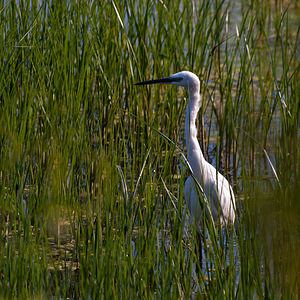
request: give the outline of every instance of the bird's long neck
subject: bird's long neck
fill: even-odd
[[[196,176],[199,180],[202,176],[202,165],[205,161],[199,143],[197,139],[197,135],[196,120],[198,112],[200,108],[201,102],[200,104],[201,98],[199,89],[194,90],[190,90],[189,101],[186,109],[185,128],[186,145],[187,149],[188,156],[188,160]]]

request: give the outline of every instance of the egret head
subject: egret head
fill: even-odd
[[[192,90],[198,90],[200,87],[200,83],[199,79],[194,73],[187,71],[182,71],[168,77],[154,80],[145,81],[134,84],[137,85],[143,85],[154,84],[163,83],[181,86],[186,88],[191,91]]]

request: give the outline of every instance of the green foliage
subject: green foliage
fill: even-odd
[[[300,109],[299,8],[294,0],[287,6],[284,1],[144,1],[29,1],[1,1],[0,12],[0,235],[0,298],[140,298],[187,299],[193,297],[250,299],[255,298],[275,298],[294,299],[298,297],[299,283],[299,201],[297,196],[300,189],[299,113]],[[169,75],[182,70],[190,70],[200,76],[203,102],[199,116],[199,138],[205,157],[228,177],[234,188],[238,201],[237,220],[234,227],[222,231],[207,222],[203,242],[205,258],[201,272],[197,253],[197,236],[193,227],[186,224],[183,188],[188,171],[180,148],[184,149],[183,124],[187,94],[179,88],[162,86],[136,88],[135,82]]]

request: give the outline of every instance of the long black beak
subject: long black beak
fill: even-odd
[[[134,84],[137,85],[146,85],[151,84],[168,83],[177,82],[182,80],[182,78],[176,77],[178,78],[167,77],[165,78],[163,78],[154,80],[150,80],[137,83]]]
[[[169,77],[165,78],[163,78],[154,80],[150,80],[137,83],[134,84],[136,85],[146,85],[151,84],[166,83],[171,83],[173,80]]]

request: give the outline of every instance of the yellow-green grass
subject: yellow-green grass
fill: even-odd
[[[294,299],[299,296],[299,222],[300,162],[299,139],[300,81],[299,4],[295,1],[131,1],[2,1],[0,8],[0,154],[0,298],[91,298],[166,299],[191,298],[275,298]],[[191,70],[200,77],[203,100],[198,122],[199,138],[206,159],[225,175],[233,186],[237,200],[237,219],[234,227],[223,231],[207,222],[203,241],[204,261],[200,272],[195,228],[186,224],[183,192],[184,182],[189,173],[184,156],[184,136],[183,125],[187,95],[184,90],[168,86],[137,88],[135,82],[169,75],[182,70]]]

